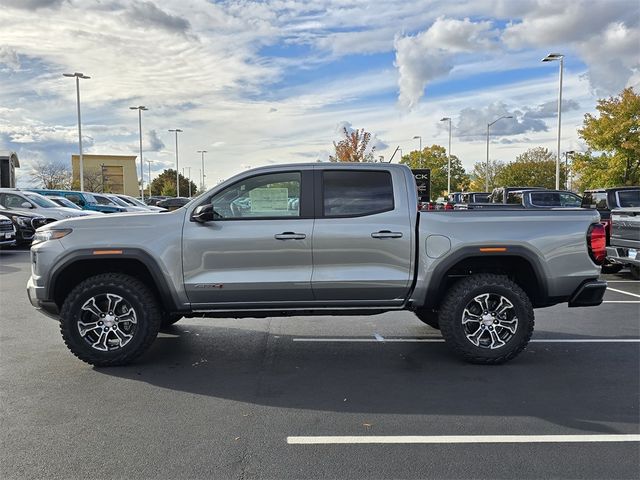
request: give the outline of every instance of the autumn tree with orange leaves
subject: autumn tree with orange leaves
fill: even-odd
[[[337,142],[333,142],[335,149],[335,156],[330,156],[329,159],[332,162],[374,162],[375,145],[368,153],[367,151],[368,146],[371,139],[371,133],[367,132],[363,129],[357,129],[349,132],[347,128],[343,126],[344,139]]]

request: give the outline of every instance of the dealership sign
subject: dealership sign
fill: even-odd
[[[430,202],[430,169],[412,169],[413,174],[416,182],[418,198],[419,202]]]

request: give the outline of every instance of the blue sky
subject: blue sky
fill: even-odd
[[[286,1],[282,0],[209,2],[204,0],[0,0],[0,150],[16,150],[21,160],[20,183],[26,186],[33,162],[65,161],[78,151],[74,80],[62,77],[63,72],[81,71],[93,78],[81,82],[85,153],[137,154],[137,114],[127,109],[131,105],[147,105],[143,118],[144,158],[153,160],[152,175],[174,165],[174,138],[167,129],[182,128],[179,143],[181,166],[190,166],[193,178],[199,174],[201,149],[207,150],[207,182],[209,186],[245,168],[274,163],[326,160],[344,125],[372,132],[379,154],[389,158],[398,145],[406,152],[418,146],[413,136],[422,135],[423,145],[446,144],[447,134],[439,118],[452,117],[452,150],[469,170],[485,157],[486,123],[505,114],[516,117],[492,126],[491,158],[510,161],[530,147],[543,146],[556,150],[558,65],[539,62],[546,53],[559,51],[565,56],[562,150],[585,150],[577,132],[585,113],[593,112],[597,99],[640,84],[640,15],[636,0],[470,0],[451,2],[432,0],[347,1],[343,0]]]

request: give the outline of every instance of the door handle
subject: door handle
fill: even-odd
[[[301,240],[306,238],[306,234],[290,232],[282,232],[284,233],[274,235],[274,238],[280,240]]]
[[[371,237],[374,238],[378,238],[382,239],[389,238],[400,238],[404,235],[400,232],[392,232],[388,230],[385,230],[377,232],[371,233]]]

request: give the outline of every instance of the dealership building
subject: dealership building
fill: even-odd
[[[140,196],[139,183],[136,168],[136,162],[137,156],[83,154],[83,165],[85,185],[85,190],[90,188],[88,184],[98,184],[100,188],[92,188],[92,190],[102,191],[129,195],[135,197]],[[79,159],[79,155],[72,155],[72,172],[74,185],[79,185],[80,174]]]

